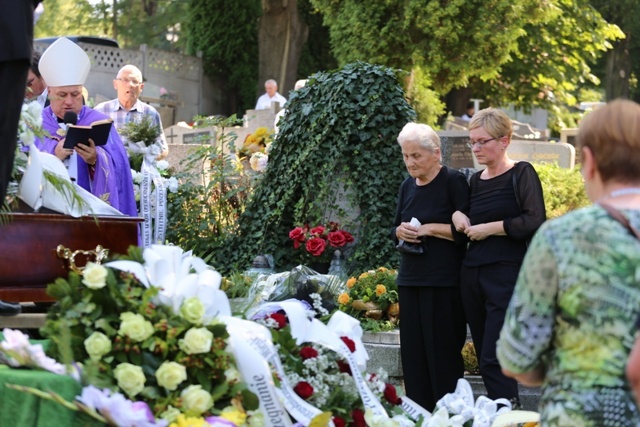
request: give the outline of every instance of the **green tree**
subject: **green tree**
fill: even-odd
[[[491,103],[524,105],[537,104],[549,108],[552,103],[572,101],[572,93],[584,81],[598,82],[588,66],[621,35],[617,27],[608,24],[586,0],[497,0],[481,1],[389,0],[378,2],[311,0],[313,5],[323,14],[325,24],[329,27],[333,50],[340,63],[359,59],[410,70],[418,66],[443,100],[450,92],[453,96],[447,97],[448,109],[458,109],[467,102],[460,102],[460,97],[486,97]]]
[[[45,10],[38,21],[34,29],[34,38],[61,36],[84,35],[108,36],[108,33],[100,31],[100,17],[96,14],[95,10],[87,0],[47,0],[44,4]]]
[[[255,107],[256,89],[258,85],[258,50],[257,21],[261,11],[258,0],[248,0],[244,2],[233,0],[191,0],[184,29],[187,40],[187,55],[202,52],[205,73],[219,81],[228,103],[227,110],[242,116],[245,110]]]

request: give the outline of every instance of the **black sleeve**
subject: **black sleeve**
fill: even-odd
[[[519,201],[521,213],[518,217],[504,219],[504,228],[507,235],[517,240],[530,239],[540,226],[546,219],[546,214],[542,188],[540,180],[535,170],[531,164],[527,162],[519,162],[514,169],[517,179],[517,196]]]
[[[465,213],[469,211],[469,197],[470,191],[467,179],[463,173],[455,170],[450,170],[448,178],[448,185],[449,199],[453,209],[453,212],[458,211]],[[458,232],[451,220],[451,230],[454,241],[457,245],[463,245],[467,243],[468,239],[465,233]]]

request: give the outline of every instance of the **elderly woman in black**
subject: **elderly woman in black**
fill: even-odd
[[[503,375],[496,354],[496,344],[529,241],[546,218],[541,182],[534,168],[527,162],[515,162],[508,157],[506,152],[512,137],[512,121],[503,111],[491,107],[477,112],[469,122],[470,138],[469,144],[478,162],[487,167],[470,178],[470,206],[468,211],[461,210],[453,214],[453,221],[457,231],[464,232],[471,241],[463,262],[460,287],[465,314],[469,325],[479,362],[480,369],[489,399],[506,398],[519,406],[518,382]]]
[[[467,181],[462,173],[441,165],[440,139],[431,127],[423,124],[408,123],[397,137],[409,176],[400,186],[397,209],[392,235],[402,255],[397,281],[399,289],[401,354],[407,396],[428,410],[433,410],[437,401],[446,394],[455,390],[457,380],[463,376],[464,367],[461,352],[466,336],[466,327],[459,289],[459,272],[466,245],[465,235],[455,231],[451,221],[452,212],[467,209],[469,192]],[[413,217],[421,224],[410,224]]]

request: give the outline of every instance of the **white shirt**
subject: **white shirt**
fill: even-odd
[[[271,109],[271,103],[275,101],[280,103],[280,108],[282,108],[287,101],[285,97],[276,92],[276,93],[272,98],[266,93],[260,96],[256,104],[255,108],[256,110],[267,109]]]

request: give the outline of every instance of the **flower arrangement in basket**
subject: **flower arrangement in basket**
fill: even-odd
[[[289,237],[293,242],[294,249],[299,250],[304,244],[304,251],[301,260],[313,263],[326,263],[330,262],[333,255],[332,248],[337,249],[341,248],[354,241],[352,234],[340,228],[339,224],[335,222],[329,222],[327,225],[321,224],[311,227],[309,225],[297,226],[289,232]]]
[[[128,256],[105,265],[87,264],[82,276],[71,272],[67,280],[59,278],[46,291],[58,301],[50,310],[41,332],[51,340],[49,354],[58,360],[81,362],[86,382],[98,388],[107,388],[149,405],[154,416],[175,423],[181,417],[201,419],[212,416],[222,416],[238,425],[243,425],[250,411],[257,409],[258,399],[241,380],[228,344],[229,335],[226,325],[217,319],[219,314],[230,314],[227,297],[219,288],[221,276],[201,261],[176,247],[154,245],[144,250],[144,259],[140,248],[131,248]]]
[[[371,319],[377,321],[389,321],[393,326],[397,325],[400,309],[399,305],[398,288],[396,283],[397,271],[389,269],[385,267],[380,267],[375,270],[370,270],[361,274],[357,277],[350,277],[346,282],[347,290],[338,296],[339,308],[357,318]]]

